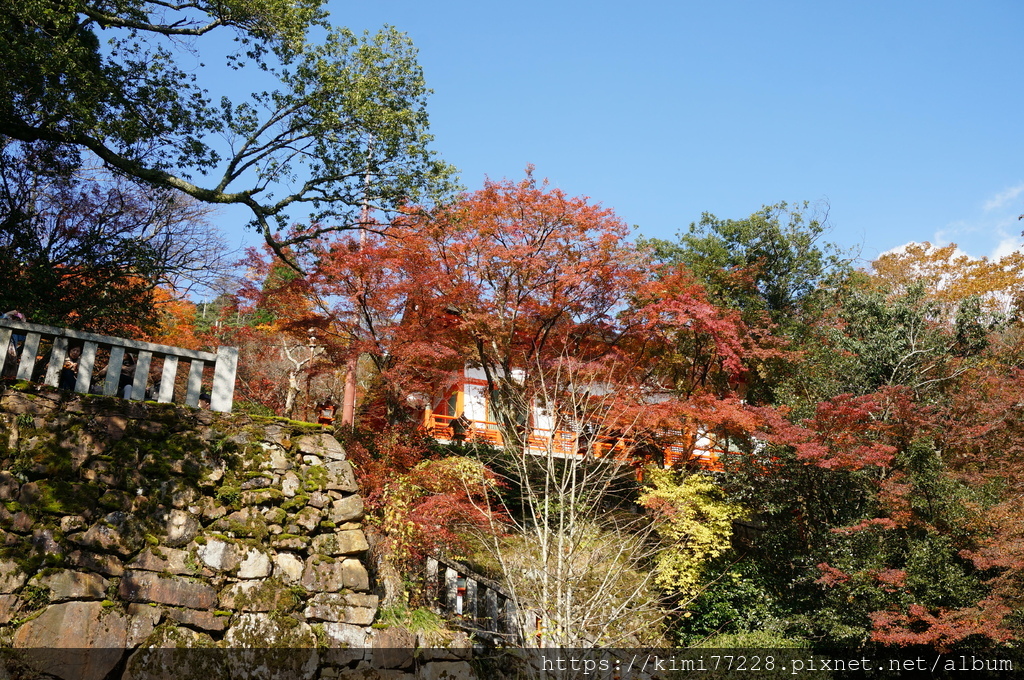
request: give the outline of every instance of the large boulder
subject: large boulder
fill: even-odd
[[[72,543],[103,552],[111,552],[123,557],[131,556],[144,546],[144,537],[143,532],[136,519],[124,512],[118,511],[109,514],[84,532],[73,534],[67,537]]]
[[[0,560],[0,593],[6,594],[13,593],[24,585],[28,577],[14,560]]]
[[[354,475],[353,469],[351,463],[346,460],[334,460],[325,465],[327,473],[327,480],[326,489],[353,493],[358,491],[359,487]]]
[[[229,585],[220,591],[220,609],[253,612],[268,612],[272,611],[283,612],[295,610],[301,606],[301,590],[285,587],[281,579],[275,578],[241,581]]]
[[[166,576],[153,572],[128,570],[121,579],[119,590],[120,597],[130,602],[150,602],[194,609],[213,609],[217,603],[217,594],[214,588],[204,583],[197,582],[178,576]]]
[[[369,548],[364,532],[360,529],[338,531],[334,533],[315,536],[312,545],[314,552],[321,554],[334,556],[359,554],[368,550]]]
[[[362,497],[358,495],[350,495],[343,498],[334,500],[328,516],[331,521],[339,524],[361,520],[364,516],[364,505]]]
[[[195,575],[201,571],[201,567],[192,561],[187,551],[179,549],[167,548],[150,548],[142,552],[127,565],[133,569],[181,575]]]
[[[237,616],[224,638],[227,648],[262,648],[269,647],[292,648],[308,648],[317,646],[316,638],[310,626],[296,621],[289,617],[281,617],[266,613],[244,613]]]
[[[47,588],[49,592],[49,598],[51,602],[57,602],[69,600],[100,600],[104,599],[109,582],[98,574],[65,570],[60,570],[54,572],[34,576],[28,583],[33,586]]]
[[[180,547],[186,545],[194,539],[202,528],[197,518],[187,511],[175,508],[164,514],[161,518],[165,534],[163,543],[171,547]]]
[[[294,554],[285,552],[280,552],[275,555],[274,564],[275,573],[285,582],[290,583],[295,583],[301,580],[304,567],[303,561]]]
[[[272,569],[272,562],[270,557],[266,553],[254,548],[250,548],[239,563],[237,577],[243,579],[260,579],[268,577],[271,573]]]
[[[346,460],[347,456],[345,450],[341,445],[333,436],[323,433],[318,434],[301,436],[294,440],[294,445],[301,454],[306,455],[313,455],[324,459],[333,460]]]
[[[330,647],[334,647],[363,649],[367,647],[367,643],[368,633],[365,627],[342,623],[329,622],[321,625]]]
[[[106,608],[99,602],[73,602],[51,605],[37,617],[23,624],[14,635],[13,648],[39,651],[46,650],[45,654],[29,653],[28,662],[39,670],[67,680],[102,680],[121,660],[128,640],[129,618],[113,608]]]
[[[377,611],[375,602],[373,607],[356,606],[342,593],[317,593],[308,602],[304,614],[307,620],[311,620],[346,623],[363,626],[369,626],[373,621]],[[349,595],[359,597],[354,594]]]
[[[369,590],[369,580],[367,571],[360,561],[354,559],[336,560],[326,560],[320,556],[315,555],[307,559],[301,582],[302,586],[312,592],[337,592],[345,588],[364,591]]]
[[[196,550],[197,555],[204,565],[216,571],[231,571],[237,568],[239,561],[238,549],[235,544],[217,539],[208,539],[206,543],[198,546]]]

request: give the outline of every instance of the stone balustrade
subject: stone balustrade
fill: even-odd
[[[15,378],[32,381],[35,374],[41,343],[51,343],[49,356],[42,382],[51,387],[58,386],[61,372],[72,342],[80,342],[82,347],[74,388],[77,393],[88,393],[94,390],[109,396],[117,395],[136,400],[145,400],[153,360],[161,362],[161,371],[154,397],[157,402],[174,402],[176,378],[179,361],[184,360],[190,363],[187,381],[183,387],[183,404],[193,407],[199,406],[204,370],[209,365],[214,366],[210,405],[212,411],[231,412],[238,357],[238,349],[233,347],[219,347],[216,353],[197,351],[8,319],[0,319],[0,371],[4,369],[12,336],[23,336]],[[136,353],[131,384],[120,390],[123,369],[127,373],[125,362],[126,353]],[[107,363],[101,381],[94,375],[98,357]]]
[[[513,598],[502,585],[479,574],[457,562],[437,556],[427,559],[425,584],[427,596],[444,616],[457,621],[476,636],[489,642],[504,645],[517,645],[522,643],[517,612]]]

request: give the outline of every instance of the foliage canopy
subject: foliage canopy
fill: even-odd
[[[429,151],[423,77],[408,38],[389,27],[372,36],[329,27],[321,0],[235,2],[160,2],[153,0],[120,0],[114,3],[3,0],[0,27],[5,37],[0,46],[0,135],[28,143],[57,145],[72,154],[91,154],[115,171],[150,184],[180,191],[204,203],[246,205],[256,227],[283,257],[273,232],[298,219],[292,211],[303,207],[311,229],[291,240],[303,240],[326,230],[351,228],[365,203],[386,212],[443,184],[451,171]],[[227,59],[231,68],[257,71],[256,80],[277,83],[243,101],[214,100],[194,72],[192,50],[201,52],[208,35],[231,31],[238,47]]]
[[[161,315],[157,291],[158,285],[181,292],[194,283],[212,285],[227,274],[227,248],[209,228],[208,208],[177,192],[149,190],[100,170],[63,172],[59,160],[27,145],[0,143],[0,268],[5,273],[0,283],[0,303],[5,311],[16,308],[28,314],[31,321],[131,337],[155,330]]]

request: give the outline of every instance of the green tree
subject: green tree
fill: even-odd
[[[941,399],[946,386],[979,360],[978,356],[986,347],[988,334],[999,327],[982,309],[976,296],[963,300],[948,319],[937,303],[926,295],[923,283],[919,282],[896,294],[875,289],[862,273],[856,273],[829,295],[820,314],[805,330],[800,363],[780,379],[775,393],[779,400],[795,409],[800,416],[807,415],[816,403],[844,393],[863,395],[888,386],[907,386],[925,400]]]
[[[658,239],[641,240],[641,244],[650,248],[658,260],[666,263],[687,265],[720,303],[743,310],[747,314],[767,312],[775,323],[787,325],[809,297],[831,277],[849,269],[849,256],[833,244],[821,242],[828,231],[827,217],[808,216],[809,203],[793,206],[784,202],[762,208],[743,220],[722,219],[705,212],[698,223],[692,223],[686,233],[680,232],[676,242]]]
[[[954,320],[939,312],[920,284],[887,295],[856,275],[833,293],[828,311],[810,326],[803,356],[777,390],[779,401],[790,407],[791,429],[779,422],[759,453],[730,461],[727,485],[734,498],[749,507],[764,529],[756,538],[750,555],[774,604],[773,618],[787,621],[787,632],[846,646],[866,643],[952,645],[1002,641],[1009,637],[1008,602],[1017,601],[1015,537],[1010,519],[1019,512],[1012,494],[1003,490],[1012,456],[1006,440],[997,440],[1001,419],[1011,415],[1016,378],[1010,366],[999,367],[987,346],[993,335],[977,298],[964,300]],[[989,391],[980,391],[985,370],[1000,378]]]
[[[252,223],[284,258],[273,231],[298,220],[293,210],[307,208],[309,229],[290,240],[300,241],[329,230],[353,227],[364,204],[386,211],[418,197],[449,175],[449,169],[429,152],[424,80],[408,38],[389,27],[372,36],[329,27],[322,0],[270,0],[178,3],[143,0],[49,2],[45,0],[2,0],[0,55],[0,136],[30,143],[51,143],[75,153],[94,155],[113,170],[156,186],[175,189],[206,203],[246,205],[252,215]],[[194,57],[208,34],[234,30],[238,50],[227,59],[235,69],[256,69],[255,81],[276,80],[279,85],[251,95],[247,101],[213,100],[195,76]]]

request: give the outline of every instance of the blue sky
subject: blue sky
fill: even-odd
[[[333,23],[361,30],[392,24],[415,42],[432,96],[429,108],[436,150],[460,170],[464,186],[479,189],[485,176],[519,178],[527,164],[570,195],[585,195],[611,209],[645,236],[669,238],[708,211],[724,218],[743,218],[763,205],[782,201],[827,204],[833,242],[859,248],[864,261],[909,241],[956,242],[972,256],[1002,254],[1021,245],[1019,214],[1024,213],[1024,91],[1020,77],[1024,54],[1024,3],[1004,1],[970,2],[917,1],[848,3],[791,1],[649,2],[493,2],[380,0],[366,3],[330,2]]]

